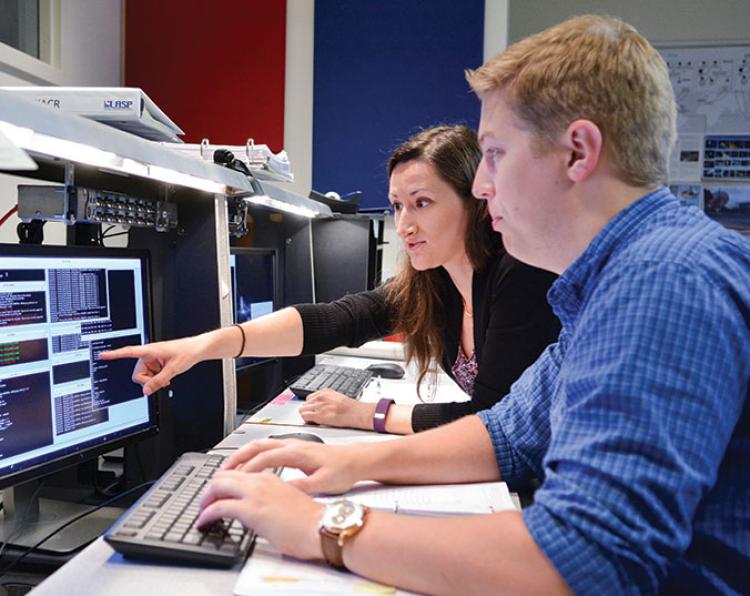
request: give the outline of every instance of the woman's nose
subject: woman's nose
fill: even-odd
[[[416,231],[416,226],[413,222],[411,218],[406,216],[403,214],[397,219],[397,226],[396,230],[398,237],[404,238],[412,234]]]

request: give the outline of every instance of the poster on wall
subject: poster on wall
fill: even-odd
[[[660,47],[659,51],[667,63],[678,109],[678,133],[683,134],[693,133],[712,134],[750,134],[750,45],[738,45],[682,47]]]
[[[682,134],[677,137],[671,156],[669,167],[670,179],[682,181],[700,181],[702,172],[702,155],[704,135]]]
[[[677,139],[669,164],[670,189],[683,204],[703,209],[706,214],[729,228],[750,234],[750,43],[743,44],[711,45],[690,44],[658,48],[668,67],[677,105]]]
[[[728,227],[743,232],[750,232],[750,186],[744,185],[705,185],[703,194],[704,208],[706,214]]]

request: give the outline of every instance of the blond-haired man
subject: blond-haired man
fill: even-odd
[[[474,184],[475,196],[486,201],[495,227],[514,257],[561,274],[548,296],[564,327],[560,337],[522,376],[505,399],[491,409],[421,435],[374,445],[342,447],[274,441],[253,442],[236,453],[205,494],[200,524],[225,516],[239,518],[288,554],[303,558],[322,558],[378,580],[426,593],[538,592],[542,593],[741,592],[750,588],[750,406],[747,398],[750,375],[750,246],[740,237],[679,204],[665,188],[668,155],[674,136],[675,107],[665,65],[657,53],[634,29],[615,19],[588,16],[575,18],[516,44],[467,77],[483,103],[479,134],[484,156]],[[453,519],[413,518],[366,511],[344,502],[323,510],[304,493],[344,491],[360,478],[395,483],[445,483],[502,479],[513,485],[533,475],[543,480],[532,505],[523,511]],[[309,475],[292,485],[256,471],[275,465],[297,466]]]

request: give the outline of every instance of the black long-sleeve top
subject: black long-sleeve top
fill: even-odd
[[[474,272],[472,282],[473,320],[475,350],[478,369],[471,401],[465,402],[419,404],[413,408],[412,428],[416,432],[437,426],[490,407],[507,394],[511,385],[548,345],[556,341],[561,326],[546,301],[546,293],[555,278],[554,274],[524,264],[505,254],[493,260],[480,272]],[[316,354],[342,345],[357,347],[368,341],[385,337],[394,333],[394,313],[386,302],[384,288],[350,295],[328,304],[303,304],[295,306],[302,318],[304,331],[303,354]],[[453,379],[452,368],[458,354],[463,316],[463,303],[460,294],[445,270],[440,268],[442,282],[441,295],[445,303],[444,350],[441,366]]]

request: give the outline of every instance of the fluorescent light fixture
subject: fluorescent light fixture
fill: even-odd
[[[150,178],[177,185],[186,186],[211,193],[220,194],[227,194],[227,189],[226,185],[206,179],[183,173],[174,170],[153,165],[148,166]]]
[[[290,204],[273,198],[266,195],[254,195],[243,199],[247,202],[294,214],[303,216],[309,218],[316,218],[319,214],[315,210],[305,207]]]
[[[0,120],[0,130],[15,144],[25,150],[40,154],[114,171],[135,175],[177,185],[184,186],[212,193],[227,194],[227,185],[171,169],[142,163],[132,159],[120,157],[114,153],[101,150],[95,147],[42,134],[25,127],[20,127]]]
[[[126,173],[131,174],[142,177],[149,177],[149,168],[147,165],[129,158],[123,158],[122,163],[122,171]]]
[[[103,151],[95,147],[53,137],[38,133],[28,128],[16,126],[0,120],[0,130],[17,145],[25,150],[70,160],[98,167],[112,167],[118,159],[114,153]]]
[[[12,141],[0,130],[0,168],[6,170],[34,170],[38,169],[37,163],[29,156],[27,152]]]

